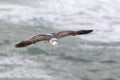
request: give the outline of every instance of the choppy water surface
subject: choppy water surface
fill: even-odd
[[[85,0],[1,0],[0,3],[0,78],[9,78],[11,79],[16,78],[29,79],[33,80],[37,79],[46,80],[119,80],[120,78],[120,27],[119,29],[120,23],[120,15],[119,17],[120,11],[120,0],[89,0],[91,1]],[[62,48],[58,50],[49,44],[45,44],[40,42],[29,46],[24,48],[15,48],[14,45],[18,42],[27,38],[33,35],[41,33],[45,33],[47,34],[52,32],[56,32],[67,29],[71,29],[75,30],[82,29],[94,29],[93,33],[87,35],[83,35],[76,37],[67,37],[59,40],[59,46]]]

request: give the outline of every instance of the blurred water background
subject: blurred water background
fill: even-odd
[[[42,80],[119,80],[120,78],[120,0],[0,0],[0,78],[8,78],[12,80],[15,78],[21,78],[24,80],[37,80],[35,79]],[[45,44],[41,42],[29,46],[24,48],[15,48],[14,45],[18,42],[27,38],[33,35],[41,33],[45,33],[47,34],[52,32],[56,32],[67,29],[71,30],[86,29],[94,29],[93,33],[87,35],[83,35],[75,37],[67,37],[59,40],[59,46],[62,48],[58,50],[49,44]]]

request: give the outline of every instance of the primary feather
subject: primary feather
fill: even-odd
[[[60,38],[68,36],[73,36],[78,35],[87,34],[93,31],[94,30],[82,30],[76,31],[68,30],[66,31],[62,31],[57,33],[57,38]]]
[[[39,41],[48,40],[49,39],[49,35],[39,34],[40,35],[36,35],[30,38],[20,42],[21,43],[16,44],[15,47],[24,47],[31,44],[35,43]]]

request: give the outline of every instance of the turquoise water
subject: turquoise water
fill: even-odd
[[[0,78],[8,78],[12,80],[16,79],[31,80],[119,80],[120,78],[120,41],[119,42],[120,37],[119,32],[120,34],[119,24],[120,26],[119,6],[120,2],[116,0],[112,1],[112,0],[107,1],[101,0],[93,0],[89,1],[85,0],[84,1],[80,0],[50,0],[52,1],[46,0],[10,0],[12,1],[6,0],[1,0],[0,3]],[[55,48],[49,44],[44,44],[44,42],[39,42],[36,44],[31,45],[27,47],[21,48],[15,48],[14,45],[20,41],[25,39],[35,34],[44,33],[48,34],[52,32],[56,32],[67,29],[71,29],[75,30],[82,29],[94,29],[94,32],[90,34],[73,37],[68,37],[58,40],[60,49]]]

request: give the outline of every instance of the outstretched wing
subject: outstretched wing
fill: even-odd
[[[68,31],[63,31],[59,32],[56,34],[58,39],[59,38],[60,38],[72,35],[75,35],[74,31],[70,30],[66,30]]]
[[[20,42],[21,43],[16,44],[15,47],[24,47],[34,43],[39,42],[37,41],[49,40],[49,35],[41,34],[37,35],[36,35],[30,38]]]
[[[87,34],[93,31],[94,30],[82,30],[76,31],[68,30],[66,31],[62,31],[57,33],[57,38],[60,38],[68,36],[73,36],[78,35]]]
[[[80,31],[75,31],[75,34],[78,35],[87,34],[92,32],[94,30],[78,30]]]

